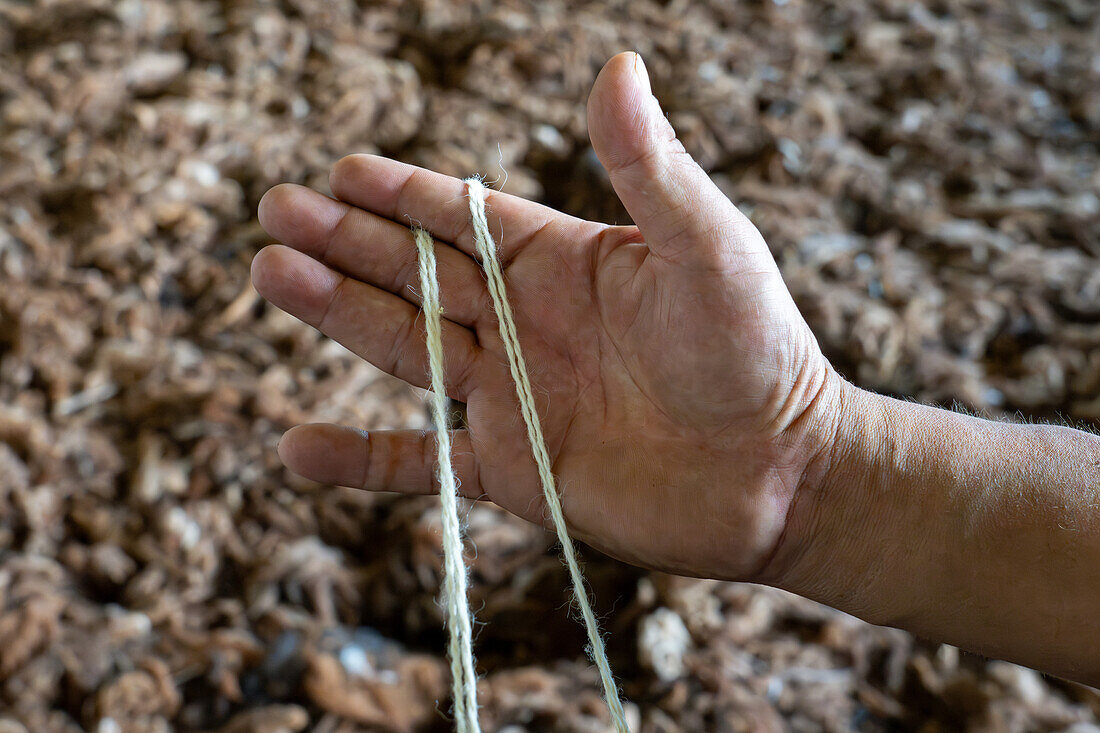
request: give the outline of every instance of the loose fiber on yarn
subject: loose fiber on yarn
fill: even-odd
[[[433,237],[421,228],[413,228],[413,234],[417,250],[432,394],[431,409],[437,440],[437,475],[440,487],[442,514],[444,561],[444,598],[449,636],[448,653],[452,676],[455,724],[458,733],[480,733],[477,700],[477,683],[472,650],[472,625],[467,596],[467,573],[463,557],[463,542],[457,507],[458,485],[451,461],[451,437],[447,416],[449,402],[445,392],[440,297]]]
[[[567,528],[536,406],[510,305],[507,298],[503,273],[486,217],[485,204],[485,187],[479,179],[470,177],[466,181],[471,219],[477,253],[487,277],[488,288],[498,320],[500,334],[503,341],[518,399],[539,475],[542,490],[562,551],[563,558],[570,576],[577,605],[580,611],[588,636],[591,656],[599,671],[608,707],[617,733],[629,733],[618,691],[612,675],[603,640],[588,595],[573,543]]]

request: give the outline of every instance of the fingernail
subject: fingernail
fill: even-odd
[[[650,81],[647,69],[641,55],[633,51],[634,59],[633,71],[640,85],[645,89],[646,93],[651,94],[652,92]]]

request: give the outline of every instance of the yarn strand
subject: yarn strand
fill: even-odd
[[[485,187],[478,178],[467,178],[466,183],[476,249],[487,277],[488,288],[498,319],[500,335],[504,343],[522,414],[538,471],[542,490],[572,583],[575,598],[587,632],[591,656],[598,669],[614,727],[617,733],[630,733],[612,673],[596,617],[591,606],[572,540],[569,535],[536,407],[511,308],[506,295],[505,281],[485,212]]]
[[[430,233],[415,227],[413,233],[417,251],[431,383],[431,409],[437,440],[437,467],[442,513],[444,562],[444,598],[449,636],[448,652],[452,677],[455,725],[458,733],[480,733],[477,699],[477,682],[472,653],[472,626],[467,595],[467,574],[463,556],[463,542],[457,507],[458,488],[451,458],[451,436],[447,420],[448,402],[444,381],[441,312],[434,243]]]

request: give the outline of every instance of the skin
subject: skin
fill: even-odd
[[[1001,425],[878,397],[845,383],[830,366],[793,301],[763,238],[686,153],[653,97],[641,57],[628,52],[610,60],[595,82],[587,110],[592,144],[636,226],[618,227],[580,220],[500,192],[486,196],[491,228],[506,233],[499,244],[507,286],[570,530],[579,539],[624,561],[679,574],[760,582],[791,590],[866,618],[1094,683],[1100,680],[1100,509],[1100,440],[1076,430]],[[337,162],[331,177],[333,199],[299,186],[276,186],[260,201],[260,222],[280,244],[263,249],[253,263],[253,283],[263,296],[391,374],[426,388],[428,371],[409,216],[437,237],[448,395],[468,405],[468,429],[454,432],[455,465],[465,496],[492,501],[527,520],[546,524],[545,507],[480,266],[476,263],[463,182],[377,156],[354,155]],[[434,437],[423,431],[364,432],[334,425],[303,425],[287,431],[278,452],[290,470],[316,481],[372,490],[434,492]]]

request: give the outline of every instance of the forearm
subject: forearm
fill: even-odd
[[[1012,660],[1089,684],[1100,685],[1100,437],[1063,427],[1003,424],[877,396],[845,384],[839,387],[842,418],[829,449],[822,453],[791,508],[787,532],[772,566],[779,574],[778,585],[877,623],[896,626],[990,656]]]

